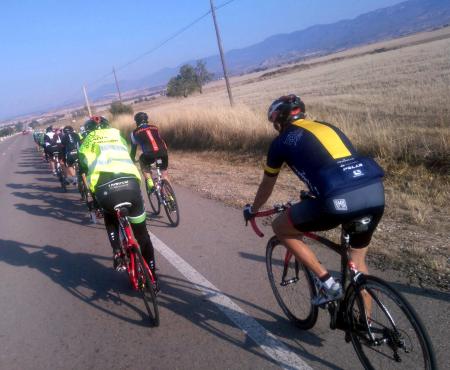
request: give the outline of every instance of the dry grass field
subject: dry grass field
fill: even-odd
[[[278,96],[291,92],[300,95],[306,104],[309,117],[334,123],[348,135],[359,150],[376,158],[386,168],[387,208],[386,215],[374,240],[372,251],[375,263],[402,269],[417,281],[448,288],[449,278],[450,214],[448,207],[450,195],[450,29],[447,28],[425,42],[417,38],[404,43],[398,40],[387,42],[388,47],[368,46],[361,52],[345,52],[343,57],[330,57],[305,62],[306,67],[285,68],[281,70],[238,77],[231,80],[236,107],[230,109],[223,83],[216,82],[205,87],[203,94],[177,100],[162,97],[147,105],[138,105],[133,109],[147,111],[152,120],[158,124],[172,151],[171,160],[172,178],[207,195],[237,206],[252,200],[262,173],[261,168],[268,145],[276,133],[266,119],[267,106]],[[283,201],[296,195],[299,182],[286,172],[279,180],[278,192],[271,198]],[[114,122],[126,135],[133,126],[131,117],[120,117]]]

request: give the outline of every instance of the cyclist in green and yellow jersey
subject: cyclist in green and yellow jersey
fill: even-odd
[[[79,149],[80,172],[84,175],[84,180],[91,193],[104,212],[104,220],[109,240],[114,251],[114,268],[119,269],[124,265],[120,251],[120,244],[118,232],[118,222],[113,208],[119,203],[128,202],[132,204],[128,218],[132,227],[133,232],[141,248],[143,256],[154,274],[155,269],[154,252],[153,246],[146,227],[146,215],[140,189],[140,174],[129,155],[126,142],[122,137],[119,130],[110,127],[106,118],[99,116],[93,116],[84,125],[87,134]]]

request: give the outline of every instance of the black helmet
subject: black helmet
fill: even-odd
[[[109,122],[105,117],[101,116],[91,116],[90,119],[85,122],[84,127],[87,133],[96,129],[100,129],[109,128]]]
[[[305,117],[305,105],[303,101],[297,96],[293,94],[289,95],[280,97],[271,104],[268,111],[268,120],[273,123],[277,123],[282,124],[296,120]]]
[[[135,114],[134,119],[135,121],[138,126],[144,123],[148,123],[148,117],[147,113],[143,112],[139,112]]]
[[[64,127],[63,130],[63,131],[65,134],[74,132],[74,128],[72,126],[68,125]]]
[[[53,130],[53,126],[49,125],[51,126],[48,126],[46,129],[46,133],[54,131]]]

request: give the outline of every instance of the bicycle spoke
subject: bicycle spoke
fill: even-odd
[[[318,312],[318,308],[312,305],[311,300],[314,293],[314,284],[310,275],[304,268],[286,248],[274,237],[269,241],[266,251],[266,264],[269,280],[274,294],[278,303],[288,318],[298,326],[303,329],[311,328],[316,323]]]
[[[136,268],[138,280],[138,286],[140,291],[141,291],[146,308],[153,326],[159,326],[159,312],[156,295],[155,288],[153,284],[151,279],[150,274],[146,268],[144,262],[145,261],[139,251],[136,255],[137,256],[136,263]]]
[[[367,277],[367,282],[363,284],[364,290],[367,294],[364,301],[361,294],[355,294],[350,301],[350,312],[352,324],[351,336],[352,342],[362,363],[369,369],[434,369],[434,355],[427,335],[417,315],[403,298],[385,283],[373,277]]]
[[[180,218],[178,205],[175,193],[170,183],[166,180],[162,180],[162,187],[161,185],[164,201],[164,206],[166,214],[172,226],[178,226]]]

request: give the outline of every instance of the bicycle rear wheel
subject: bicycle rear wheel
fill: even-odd
[[[163,179],[161,189],[162,187],[162,193],[165,201],[164,206],[165,212],[172,226],[176,227],[179,223],[180,217],[178,205],[175,193],[171,185],[167,180]]]
[[[405,299],[384,281],[372,276],[367,276],[361,287],[371,299],[371,307],[365,307],[361,292],[355,291],[349,296],[347,310],[347,317],[350,324],[350,338],[361,362],[366,369],[436,369],[436,363],[432,346],[426,331],[417,314]]]
[[[268,276],[272,289],[278,303],[288,318],[297,326],[302,329],[310,329],[315,325],[318,315],[318,307],[311,304],[311,299],[316,293],[316,288],[311,273],[298,261],[295,258],[279,240],[274,236],[269,241],[266,248],[266,264]]]
[[[158,306],[157,299],[154,287],[148,271],[145,267],[144,260],[140,251],[135,253],[137,258],[136,263],[136,268],[138,279],[139,289],[142,294],[145,305],[151,322],[153,326],[159,326],[160,321],[159,318],[159,311]]]
[[[146,190],[150,205],[152,209],[154,214],[157,215],[160,213],[161,209],[161,205],[159,197],[157,191],[155,190],[152,192],[150,192],[146,182]]]

